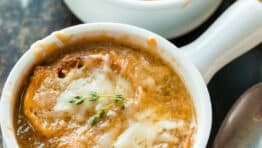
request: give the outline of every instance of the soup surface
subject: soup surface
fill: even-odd
[[[66,53],[61,54],[49,59],[44,63],[34,68],[19,102],[15,116],[15,121],[16,133],[18,142],[21,147],[49,147],[104,148],[144,148],[191,147],[193,143],[193,137],[196,127],[194,108],[192,104],[190,96],[178,75],[173,71],[171,67],[157,56],[148,52],[108,41],[101,42],[92,42],[84,44],[80,46],[74,46]]]

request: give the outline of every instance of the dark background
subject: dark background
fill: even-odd
[[[69,26],[81,23],[69,10],[65,5],[62,0],[0,0],[0,94],[4,83],[8,74],[12,67],[18,59],[29,47],[33,42],[42,38],[54,31]],[[259,82],[262,82],[262,43],[260,45],[232,62],[219,71],[213,78],[208,85],[212,101],[213,111],[213,120],[212,131],[208,146],[211,147],[214,138],[226,114],[233,104],[243,92],[253,85]],[[178,46],[182,46],[193,41],[195,39],[206,30],[219,15],[229,6],[235,1],[233,0],[224,0],[218,9],[206,22],[196,29],[189,33],[171,41]]]

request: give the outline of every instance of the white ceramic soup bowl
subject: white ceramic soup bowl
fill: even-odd
[[[124,23],[134,25],[145,28],[167,38],[176,37],[185,33],[195,28],[204,21],[214,12],[221,2],[221,0],[64,0],[67,5],[78,18],[79,18],[84,22],[90,23],[99,22],[105,22]]]
[[[192,98],[197,116],[197,129],[194,138],[194,143],[192,147],[197,148],[204,148],[208,140],[212,122],[212,112],[210,99],[206,84],[217,70],[230,61],[253,47],[262,41],[262,3],[257,0],[239,0],[224,13],[210,29],[194,42],[180,49],[174,46],[171,42],[156,34],[141,28],[123,24],[105,23],[84,24],[71,27],[55,32],[43,39],[34,43],[31,47],[19,60],[13,68],[7,79],[3,89],[0,106],[0,118],[4,141],[7,147],[13,148],[18,147],[15,134],[14,123],[14,112],[16,108],[15,104],[18,99],[21,88],[33,67],[42,61],[51,56],[54,51],[61,50],[70,43],[78,40],[82,37],[91,39],[103,35],[118,40],[123,40],[134,45],[150,49],[153,52],[157,53],[173,67],[175,71],[179,74],[187,88]],[[67,40],[70,35],[70,42]],[[152,45],[152,40],[155,41]]]

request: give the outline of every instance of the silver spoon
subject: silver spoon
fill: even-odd
[[[235,104],[227,115],[222,125],[219,130],[218,134],[216,137],[213,147],[216,148],[262,148],[262,83],[259,83],[245,92]]]

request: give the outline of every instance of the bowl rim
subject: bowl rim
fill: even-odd
[[[120,4],[130,8],[138,8],[149,9],[153,9],[157,8],[157,9],[161,8],[170,7],[179,6],[191,3],[192,0],[104,0],[107,1],[112,2],[116,4]]]
[[[173,68],[173,64],[177,66],[175,69],[182,79],[188,90],[191,95],[193,101],[197,116],[197,132],[195,133],[194,148],[205,147],[207,143],[211,129],[212,119],[212,110],[209,93],[208,92],[207,87],[200,73],[187,57],[183,55],[181,51],[175,46],[170,42],[164,38],[154,33],[144,29],[129,25],[124,24],[112,23],[91,23],[89,24],[83,24],[70,27],[57,31],[67,34],[77,34],[86,32],[91,31],[103,31],[111,33],[114,33],[115,31],[133,36],[138,36],[146,40],[149,37],[154,37],[161,48],[161,52],[159,51],[160,57],[167,61],[172,59],[174,63],[170,63]],[[3,88],[0,104],[0,117],[1,127],[3,134],[3,138],[7,145],[11,147],[18,147],[13,124],[14,110],[15,105],[11,103],[15,101],[19,98],[11,96],[16,90],[22,87],[17,85],[19,80],[22,81],[21,75],[22,75],[24,71],[30,71],[35,61],[34,50],[39,42],[51,42],[58,41],[53,33],[46,37],[41,40],[34,43],[30,48],[18,61],[12,69],[9,75]]]

